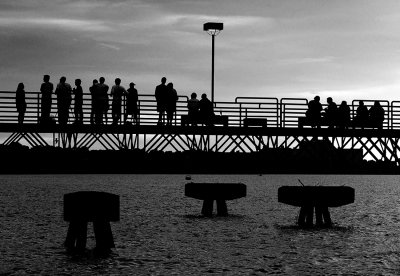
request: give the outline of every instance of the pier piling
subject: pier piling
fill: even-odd
[[[68,251],[77,252],[81,252],[85,250],[87,237],[87,228],[88,222],[93,222],[93,226],[96,242],[96,246],[95,250],[99,252],[108,252],[110,249],[115,247],[114,240],[111,228],[110,221],[119,221],[119,196],[110,193],[90,191],[82,191],[64,195],[64,220],[69,222],[69,225],[65,245]]]

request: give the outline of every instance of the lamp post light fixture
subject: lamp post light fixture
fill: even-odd
[[[214,63],[215,43],[215,36],[217,36],[223,29],[223,23],[210,22],[203,24],[203,30],[207,32],[208,34],[212,36],[212,64],[211,83],[211,101],[214,105]]]

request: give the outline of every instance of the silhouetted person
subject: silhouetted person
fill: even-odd
[[[373,126],[379,128],[377,129],[382,129],[383,125],[384,118],[385,112],[381,105],[380,105],[379,101],[375,101],[373,106],[370,108],[369,113],[369,118],[372,125]]]
[[[188,115],[189,119],[192,123],[192,125],[197,125],[196,122],[198,120],[199,112],[199,101],[197,98],[197,94],[192,92],[191,97],[188,101],[187,108],[188,106]]]
[[[208,99],[206,94],[202,94],[201,99],[199,102],[199,116],[201,120],[205,122],[206,125],[210,125],[214,124],[212,122],[214,115],[213,106],[212,102]]]
[[[95,117],[96,111],[98,114],[99,105],[98,96],[96,92],[97,87],[96,87],[98,83],[97,79],[94,79],[93,82],[92,86],[89,89],[91,96],[91,108],[90,119],[90,123],[93,124],[95,123]]]
[[[109,107],[109,102],[108,93],[109,87],[108,85],[103,82],[105,82],[105,78],[104,77],[100,77],[99,82],[96,87],[96,92],[98,96],[99,106],[99,112],[100,112],[97,117],[97,124],[102,124],[103,122],[103,114],[104,116],[105,122],[107,125],[108,119],[107,115]]]
[[[350,124],[350,107],[348,106],[346,101],[342,101],[342,102],[338,109],[337,119],[337,123],[340,128],[347,128]]]
[[[137,103],[138,101],[138,93],[136,88],[135,87],[135,83],[131,82],[130,86],[127,90],[126,95],[126,101],[125,120],[125,124],[127,123],[128,117],[130,114],[132,118],[133,117],[135,124],[138,124],[138,120],[137,115],[138,117],[138,107]]]
[[[126,91],[124,87],[120,85],[121,81],[118,77],[115,80],[115,84],[112,88],[111,92],[112,100],[112,113],[113,125],[117,125],[119,122],[121,116],[121,112],[122,98]]]
[[[64,125],[68,124],[69,111],[71,100],[71,93],[72,89],[70,85],[71,84],[66,83],[66,78],[61,76],[60,81],[60,82],[57,86],[55,93],[57,96],[58,118],[59,124]]]
[[[331,97],[328,97],[327,100],[328,105],[325,109],[325,111],[324,118],[329,127],[329,128],[333,128],[336,124],[337,114],[337,106],[335,102],[334,103]]]
[[[320,97],[315,95],[314,100],[311,100],[308,105],[308,109],[306,112],[306,117],[310,123],[312,127],[318,126],[317,127],[321,126],[320,125],[321,117],[322,106],[320,102]]]
[[[162,125],[164,124],[164,120],[163,117],[166,110],[166,98],[168,93],[168,89],[166,85],[165,86],[166,80],[166,79],[164,76],[161,80],[161,84],[156,87],[155,92],[155,96],[157,104],[157,110],[159,114],[158,123],[158,125]]]
[[[171,83],[168,83],[167,88],[168,88],[166,96],[166,105],[167,121],[167,125],[172,125],[173,118],[174,114],[176,111],[176,105],[178,98],[176,90],[173,87],[173,83],[169,82]]]
[[[77,86],[73,89],[74,99],[74,108],[75,120],[75,124],[82,124],[83,122],[83,107],[82,109],[83,103],[83,90],[81,86],[81,81],[80,79],[76,79],[75,82],[75,86]]]
[[[26,110],[26,105],[25,94],[24,85],[23,83],[19,83],[17,87],[16,94],[16,107],[18,114],[18,122],[19,124],[23,124],[25,114]]]
[[[354,119],[354,126],[361,126],[362,128],[365,127],[368,122],[369,116],[369,112],[367,107],[365,106],[363,101],[359,101],[359,105],[356,111],[356,116]]]
[[[50,75],[44,75],[43,78],[43,82],[40,89],[41,93],[41,123],[44,123],[49,122],[52,102],[52,95],[54,87],[52,83],[48,81],[50,80]]]

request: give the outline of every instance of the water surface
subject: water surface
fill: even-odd
[[[0,274],[12,275],[31,274],[42,274],[87,275],[91,274],[126,275],[214,274],[235,275],[239,274],[316,275],[400,275],[400,224],[399,201],[400,195],[399,176],[351,176],[241,175],[192,175],[193,182],[242,182],[247,184],[247,198],[227,202],[230,216],[222,218],[204,218],[200,216],[201,201],[184,197],[184,185],[187,181],[184,175],[14,175],[0,177]],[[111,256],[104,258],[95,257],[90,251],[83,256],[73,256],[66,254],[62,244],[65,238],[68,224],[62,220],[63,194],[82,190],[93,190],[115,193],[121,196],[121,221],[112,225],[116,246]],[[277,189],[283,185],[298,185],[298,178],[309,185],[348,185],[356,188],[356,203],[339,208],[331,208],[331,215],[335,225],[332,229],[304,230],[296,227],[297,208],[277,203]],[[88,249],[93,248],[95,244],[93,232],[90,224],[88,239]]]

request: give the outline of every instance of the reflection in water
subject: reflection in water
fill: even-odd
[[[185,175],[35,175],[31,176],[0,176],[0,218],[1,222],[0,274],[102,274],[199,274],[210,273],[231,275],[236,274],[281,274],[285,275],[314,274],[320,275],[357,274],[372,275],[381,274],[396,275],[399,271],[400,247],[398,240],[400,217],[397,204],[400,193],[399,176],[300,176],[304,183],[319,183],[323,185],[347,185],[356,188],[356,200],[354,204],[330,210],[335,227],[326,229],[300,229],[295,225],[299,208],[277,203],[277,189],[284,185],[296,185],[298,176],[262,175],[218,176],[194,175],[197,182],[241,182],[247,184],[247,197],[229,202],[230,216],[207,218],[200,216],[201,202],[184,196]],[[107,258],[96,256],[92,250],[95,245],[94,232],[88,227],[88,250],[80,255],[67,255],[62,245],[69,225],[62,220],[63,194],[80,190],[93,190],[109,192],[120,195],[121,204],[121,221],[111,225],[117,247]]]

